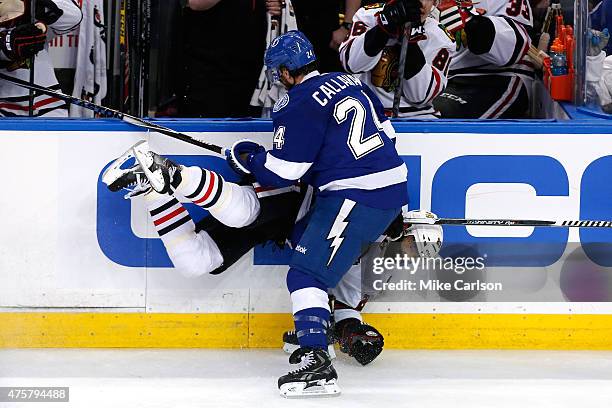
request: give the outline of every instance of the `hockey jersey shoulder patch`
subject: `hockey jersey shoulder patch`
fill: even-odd
[[[455,43],[456,41],[455,39],[445,26],[442,24],[438,24],[438,26],[451,41],[451,42]]]
[[[283,97],[276,102],[273,108],[273,112],[277,112],[279,111],[288,105],[289,101],[289,95],[287,94],[286,93]]]
[[[365,10],[376,9],[384,7],[384,3],[378,2],[380,3],[375,3],[366,5],[363,7]]]

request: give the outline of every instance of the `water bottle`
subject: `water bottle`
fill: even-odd
[[[551,73],[553,76],[566,75],[568,74],[567,60],[564,49],[563,45],[556,40],[551,47],[551,55],[550,53],[551,61]]]

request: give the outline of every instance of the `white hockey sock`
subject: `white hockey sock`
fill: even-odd
[[[180,237],[185,235],[194,234],[195,228],[195,224],[186,210],[178,200],[174,196],[158,193],[153,191],[145,196],[147,208],[152,218],[155,229],[167,248],[167,244],[171,244]]]
[[[250,225],[259,215],[260,203],[252,186],[242,186],[226,181],[218,173],[194,166],[183,168],[181,172],[183,179],[176,191],[194,203],[209,211],[212,216],[227,226],[238,228]]]
[[[334,321],[337,323],[341,321],[346,319],[353,318],[358,320],[363,323],[363,319],[360,312],[354,309],[336,309],[333,311]]]
[[[208,209],[216,204],[221,197],[225,182],[222,176],[215,172],[211,171],[195,166],[182,166],[181,172],[182,180],[176,190],[180,194],[202,208]]]
[[[223,258],[219,249],[216,244],[206,232],[195,233],[195,224],[184,207],[174,196],[163,195],[153,191],[144,197],[155,228],[163,243],[171,260],[180,273],[188,277],[196,277],[213,271],[223,264]]]

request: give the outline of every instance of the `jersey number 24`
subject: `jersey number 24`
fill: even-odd
[[[336,121],[339,125],[348,119],[351,112],[353,113],[351,121],[347,144],[356,160],[383,146],[384,142],[379,133],[377,132],[364,138],[364,133],[368,112],[360,100],[352,96],[348,96],[336,103],[333,114]],[[368,96],[362,90],[362,93],[368,102],[371,115],[374,123],[379,131],[383,131],[382,125],[379,121],[372,102]]]

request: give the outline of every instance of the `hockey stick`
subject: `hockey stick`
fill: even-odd
[[[197,146],[219,154],[224,154],[226,149],[222,147],[200,141],[192,137],[169,128],[155,124],[140,118],[126,114],[116,110],[98,105],[94,103],[78,98],[34,84],[0,73],[0,78],[31,90],[36,91],[52,96],[69,103],[89,109],[102,116],[118,118],[130,124],[152,130],[171,137]]]
[[[451,218],[424,218],[420,219],[411,219],[406,223],[421,225],[455,225],[478,226],[492,226],[513,227],[517,226],[540,227],[567,227],[590,228],[612,228],[612,221],[581,220],[573,221],[562,220],[560,221],[538,220],[493,219],[473,219]]]
[[[411,32],[411,23],[407,22],[404,26],[404,33],[402,41],[399,59],[398,74],[396,81],[396,86],[394,92],[393,104],[392,109],[392,117],[395,118],[399,117],[399,107],[401,98],[402,90],[402,82],[404,75],[405,67],[405,63],[407,52],[408,43]]]
[[[36,54],[30,58],[30,64],[29,81],[32,85],[35,81],[35,64]],[[34,94],[33,90],[29,90],[29,97],[28,114],[30,117],[34,116]],[[35,12],[36,10],[36,0],[30,0],[30,22],[34,25],[36,22]]]

